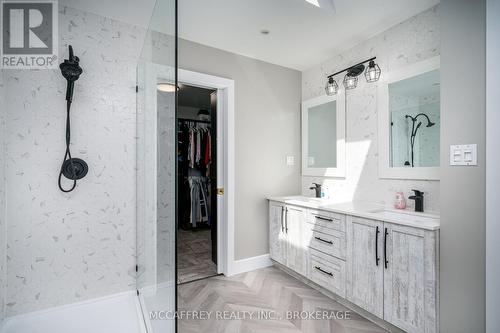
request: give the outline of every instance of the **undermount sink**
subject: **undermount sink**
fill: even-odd
[[[378,215],[384,218],[384,219],[408,221],[416,221],[429,222],[439,220],[439,216],[431,214],[407,211],[399,211],[383,209],[378,209],[369,211],[367,212]]]
[[[308,197],[302,196],[289,196],[291,197],[286,197],[285,200],[290,201],[295,201],[308,203],[328,203],[330,200],[331,199],[323,198]]]

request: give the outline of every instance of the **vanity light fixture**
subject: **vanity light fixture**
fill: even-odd
[[[348,73],[344,76],[343,83],[344,87],[348,90],[356,88],[357,86],[358,79],[357,76],[352,76]]]
[[[367,82],[370,83],[378,81],[380,77],[381,71],[379,66],[372,60],[369,63],[368,67],[365,71],[365,77]]]
[[[329,77],[327,83],[325,87],[326,94],[329,96],[337,94],[338,90],[338,86],[337,82],[332,78],[334,77]]]
[[[343,84],[346,90],[353,89],[357,87],[358,80],[358,76],[364,72],[366,80],[369,83],[375,82],[379,80],[381,72],[380,68],[375,62],[376,57],[373,57],[357,64],[327,76],[328,80],[325,89],[327,95],[332,95],[337,93],[338,87],[335,80],[334,81],[334,76],[346,72],[343,80]],[[367,68],[364,63],[369,63]]]

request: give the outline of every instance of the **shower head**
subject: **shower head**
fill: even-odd
[[[60,64],[60,69],[63,76],[67,81],[66,100],[71,103],[73,95],[74,83],[79,77],[83,71],[79,64],[79,58],[73,54],[73,49],[71,45],[68,46],[69,51],[69,55],[68,59],[65,59],[63,63]]]
[[[431,121],[429,117],[424,113],[419,113],[421,114],[418,114],[414,117],[409,115],[405,115],[406,120],[407,119],[410,118],[414,124],[416,122],[418,117],[421,116],[425,117],[427,121],[427,123],[426,127],[431,127],[435,125],[435,123]]]

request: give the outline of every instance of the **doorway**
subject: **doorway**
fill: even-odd
[[[179,83],[177,121],[177,181],[178,205],[177,215],[178,227],[177,250],[177,283],[185,283],[217,275],[217,241],[218,237],[217,228],[217,127],[217,90]]]

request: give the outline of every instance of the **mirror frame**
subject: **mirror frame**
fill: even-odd
[[[378,85],[377,89],[378,111],[378,129],[379,171],[379,178],[394,179],[427,180],[440,180],[440,167],[418,167],[414,168],[402,167],[390,167],[390,151],[391,147],[390,130],[389,89],[389,84],[406,79],[432,71],[440,69],[440,57],[437,56],[408,66],[400,70],[388,73],[384,77]]]
[[[310,99],[302,102],[302,176],[311,176],[334,177],[345,178],[346,160],[346,143],[345,104],[345,92],[343,89],[339,89],[336,95],[329,96],[325,95]],[[312,168],[308,166],[308,112],[309,108],[331,102],[336,101],[336,131],[337,139],[336,143],[337,153],[337,167],[321,168]]]

